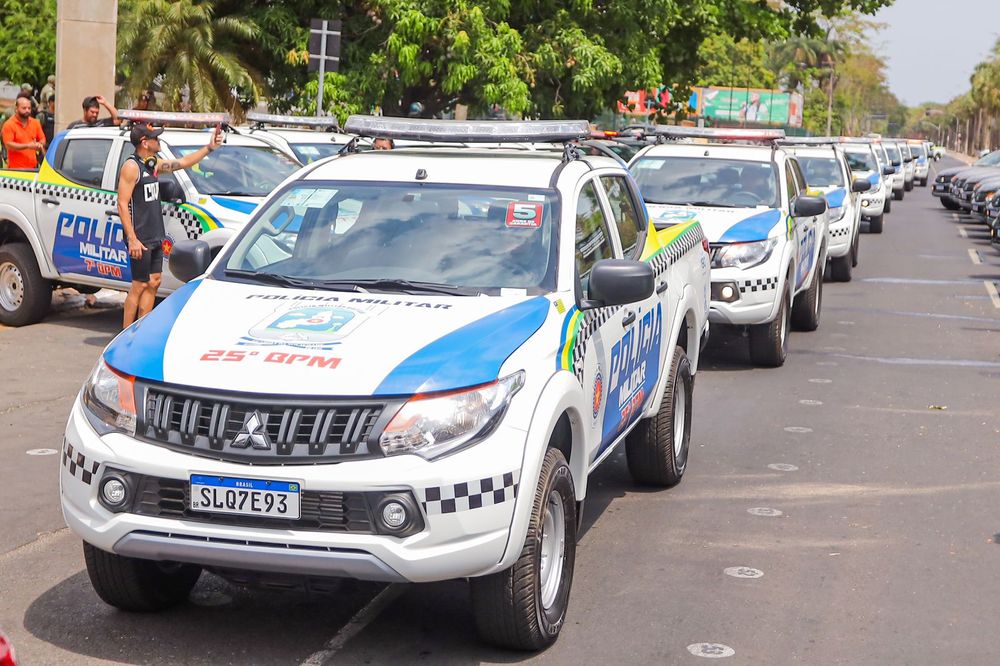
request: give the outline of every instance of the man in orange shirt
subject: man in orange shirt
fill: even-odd
[[[8,167],[16,169],[34,169],[38,167],[37,153],[45,150],[45,136],[39,121],[31,116],[31,98],[22,93],[16,99],[15,114],[4,123],[2,130],[2,140],[8,152]]]

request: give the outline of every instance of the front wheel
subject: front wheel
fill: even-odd
[[[42,276],[31,247],[25,243],[10,243],[0,247],[0,324],[11,326],[23,326],[38,322],[48,313],[52,299],[52,284]]]
[[[881,234],[883,230],[883,215],[880,215],[869,218],[869,233],[876,234]]]
[[[639,422],[626,438],[626,452],[628,468],[633,479],[638,484],[651,486],[670,487],[678,484],[684,475],[689,451],[693,390],[693,379],[690,362],[683,349],[677,345],[672,356],[671,369],[659,410],[655,415]]]
[[[833,257],[830,262],[831,276],[834,281],[841,282],[849,282],[852,278],[852,253],[851,252],[841,257]]]
[[[893,196],[887,196],[884,203],[883,214],[887,214],[891,212],[892,202]]]
[[[788,334],[790,327],[790,311],[789,304],[791,288],[789,284],[782,296],[778,313],[771,322],[749,326],[749,345],[750,359],[755,365],[767,367],[779,367],[784,364],[788,349]]]
[[[904,195],[905,187],[904,185],[904,189],[897,190],[893,191],[893,198],[898,201],[903,199]]]
[[[84,542],[83,546],[87,570],[92,584],[99,597],[106,603],[125,611],[146,612],[164,610],[182,603],[188,596],[201,574],[201,568],[195,565],[153,561],[122,556],[104,551]]]
[[[940,200],[942,204],[946,209],[954,211],[960,209],[960,205],[948,196],[943,196]]]
[[[525,542],[518,560],[509,568],[496,574],[470,579],[473,610],[479,635],[484,641],[500,647],[536,651],[554,644],[565,621],[575,562],[576,536],[576,500],[572,476],[563,454],[557,449],[549,447],[543,461]]]
[[[904,191],[908,192],[913,190],[914,186],[914,181],[909,181],[911,182],[904,183]]]
[[[801,331],[814,331],[818,328],[820,321],[822,299],[824,262],[820,262],[816,268],[812,283],[806,292],[801,293],[795,298],[792,309],[792,324],[795,329]]]
[[[927,185],[927,178],[921,178],[919,183],[921,187],[926,187]]]
[[[850,254],[851,256],[851,263],[852,267],[856,267],[859,263],[860,247],[860,227],[854,237],[854,240]]]

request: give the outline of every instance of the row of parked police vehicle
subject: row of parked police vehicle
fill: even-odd
[[[970,165],[945,169],[938,172],[932,186],[932,194],[939,199],[944,207],[949,210],[967,213],[975,220],[984,223],[989,227],[991,244],[1000,251],[1000,151],[993,151],[983,156]]]
[[[688,464],[695,375],[711,329],[730,325],[746,330],[752,363],[774,367],[785,363],[791,330],[812,331],[820,325],[824,276],[847,282],[860,258],[862,223],[878,234],[893,199],[926,177],[927,152],[880,138],[788,138],[780,131],[658,127],[640,140],[593,139],[586,121],[442,121],[353,116],[342,133],[275,129],[274,123],[322,122],[264,117],[227,133],[225,145],[189,171],[160,176],[169,260],[163,283],[169,298],[110,342],[71,408],[61,455],[60,492],[65,522],[81,537],[90,580],[103,601],[131,612],[158,610],[183,602],[204,569],[238,582],[345,577],[394,583],[469,578],[476,625],[485,641],[522,650],[551,645],[566,619],[580,522],[591,472],[621,445],[636,483],[664,488],[680,483]],[[131,276],[113,191],[117,170],[131,150],[123,129],[75,129],[56,136],[39,171],[0,171],[0,322],[21,326],[43,318],[53,286],[126,289]],[[171,127],[161,137],[166,157],[180,157],[207,142],[206,130]],[[225,120],[214,116],[159,116],[143,112],[130,119],[210,126]],[[395,140],[395,150],[366,152],[363,144],[379,137]]]

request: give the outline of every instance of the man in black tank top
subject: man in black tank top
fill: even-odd
[[[207,146],[176,160],[165,160],[156,156],[160,149],[159,137],[164,128],[147,123],[136,123],[131,130],[130,138],[135,148],[134,154],[124,162],[120,170],[117,192],[118,210],[129,252],[132,283],[124,305],[124,327],[129,327],[137,318],[146,314],[153,308],[156,294],[161,282],[163,255],[162,244],[166,238],[159,194],[158,173],[175,171],[193,166],[221,145],[221,130],[217,126]]]

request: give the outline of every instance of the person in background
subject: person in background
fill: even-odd
[[[45,97],[46,101],[36,117],[42,127],[45,138],[46,145],[51,145],[54,136],[55,118],[55,95],[54,93]]]
[[[39,94],[39,103],[43,110],[48,107],[48,101],[50,97],[54,97],[55,93],[55,82],[56,78],[53,74],[47,77],[47,83],[42,88]]]
[[[4,123],[0,134],[8,155],[8,167],[14,169],[34,169],[38,167],[38,154],[45,151],[45,136],[39,121],[31,115],[31,99],[30,94],[23,92],[18,95],[15,104],[15,114]]]
[[[390,138],[377,137],[373,142],[373,146],[374,150],[392,150],[394,147],[394,141]]]
[[[154,94],[152,90],[147,89],[142,92],[134,108],[137,110],[153,110],[155,101]]]
[[[83,112],[83,116],[81,120],[74,121],[68,125],[67,129],[71,129],[77,127],[99,127],[118,126],[120,123],[116,108],[111,104],[101,95],[85,97],[82,103]],[[101,119],[99,117],[101,105],[108,110],[110,117]]]
[[[33,93],[33,86],[28,83],[21,84],[21,91],[18,96],[25,95],[30,100],[31,108],[31,116],[36,116],[38,109],[38,104]]]

